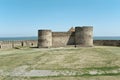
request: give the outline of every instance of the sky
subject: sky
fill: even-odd
[[[0,37],[18,37],[33,36],[37,36],[37,33],[39,29],[50,29],[53,31],[60,31],[60,32],[69,30],[69,28],[77,26],[93,26],[94,30],[94,36],[120,36],[120,0],[0,0]]]

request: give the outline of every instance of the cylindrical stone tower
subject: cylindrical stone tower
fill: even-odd
[[[48,48],[52,46],[52,31],[50,30],[38,30],[38,47],[41,48]]]
[[[76,45],[85,46],[93,46],[93,27],[91,26],[84,26],[82,27],[76,27],[75,30],[75,41]]]

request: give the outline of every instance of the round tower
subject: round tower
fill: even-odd
[[[38,30],[38,47],[41,48],[48,48],[52,46],[52,31],[50,30]]]
[[[93,46],[93,27],[91,26],[84,26],[82,27],[76,27],[75,30],[75,41],[76,45],[85,46]]]

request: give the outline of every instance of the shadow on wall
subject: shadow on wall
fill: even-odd
[[[68,40],[67,45],[75,45],[75,32],[72,32]]]

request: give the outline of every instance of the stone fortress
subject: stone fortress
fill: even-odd
[[[73,27],[67,32],[53,32],[50,30],[38,30],[38,47],[41,48],[57,47],[62,47],[66,46],[73,45],[76,47],[77,46],[84,46],[89,47],[93,46],[93,27],[91,26],[85,26],[81,27],[77,26],[79,27],[75,27],[75,30]]]
[[[13,41],[6,40],[8,41],[4,40],[0,41],[0,49],[5,49],[14,48],[16,49],[20,47],[35,47],[42,48],[57,47],[64,47],[68,46],[79,47],[77,46],[86,47],[90,47],[95,45],[96,46],[120,46],[120,40],[93,40],[93,27],[91,26],[87,26],[79,27],[80,26],[73,28],[73,27],[67,32],[53,32],[50,30],[38,30],[38,40],[11,40]]]

